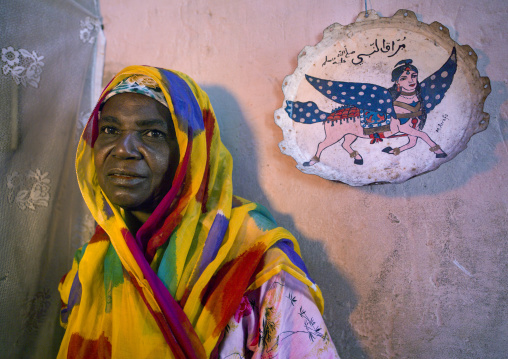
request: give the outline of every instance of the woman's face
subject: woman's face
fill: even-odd
[[[397,83],[403,91],[408,92],[413,92],[415,89],[418,82],[418,75],[416,71],[410,70],[406,71],[406,69],[400,76],[398,80],[397,79]]]
[[[140,94],[130,93],[114,95],[104,104],[98,123],[99,134],[94,145],[94,161],[100,187],[112,203],[130,211],[152,212],[170,188],[179,160],[179,150],[169,110],[164,106],[152,98]]]

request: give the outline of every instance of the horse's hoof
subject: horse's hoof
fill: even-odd
[[[394,148],[387,146],[389,147],[385,147],[382,151],[383,152],[397,156],[401,153],[400,148]]]
[[[436,153],[436,158],[446,158],[447,156],[448,155],[444,152],[441,153],[437,154]]]
[[[309,161],[304,162],[302,165],[306,167],[311,166],[312,166],[317,162],[313,160],[309,160]]]
[[[312,157],[314,158],[312,158],[308,161],[302,163],[302,165],[307,167],[310,166],[314,165],[315,164],[320,161],[319,157],[315,156]]]
[[[363,165],[363,159],[355,159],[354,162],[355,165]]]

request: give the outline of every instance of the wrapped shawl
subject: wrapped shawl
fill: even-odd
[[[240,304],[244,293],[255,289],[282,270],[308,285],[316,303],[322,312],[323,303],[322,294],[306,272],[297,242],[287,230],[276,226],[275,221],[264,207],[232,195],[232,157],[221,141],[217,122],[207,95],[187,75],[174,71],[142,66],[131,66],[120,72],[104,90],[91,116],[79,142],[76,161],[77,176],[82,194],[98,226],[90,242],[76,252],[71,270],[62,280],[59,287],[63,304],[60,321],[66,329],[58,358],[106,358],[112,356],[122,358],[203,358],[217,355],[217,347],[224,329]],[[149,76],[157,82],[164,94],[175,129],[180,153],[180,160],[171,188],[149,218],[134,236],[126,227],[124,210],[112,204],[99,187],[93,159],[93,147],[98,134],[98,119],[101,103],[114,86],[133,74]]]

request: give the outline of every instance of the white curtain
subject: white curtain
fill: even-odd
[[[74,165],[76,143],[100,90],[103,67],[105,41],[102,29],[98,0],[2,0],[0,15],[0,46],[1,50],[0,73],[0,358],[55,358],[63,332],[59,324],[60,299],[57,289],[59,280],[69,270],[75,250],[90,237],[95,225],[83,202],[76,183]]]

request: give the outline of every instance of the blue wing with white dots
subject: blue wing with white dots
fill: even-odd
[[[312,76],[306,75],[307,81],[318,91],[324,96],[341,105],[351,105],[363,110],[367,110],[372,112],[376,112],[386,118],[394,117],[395,112],[393,107],[392,98],[388,90],[382,86],[366,83],[346,82],[334,81],[317,78]]]
[[[420,83],[421,89],[421,94],[424,104],[426,113],[428,113],[440,103],[444,97],[445,94],[450,87],[457,68],[456,48],[453,48],[451,55],[445,64],[433,74],[428,77],[422,82]]]
[[[325,112],[320,110],[314,102],[302,102],[286,101],[287,105],[285,109],[291,119],[296,122],[310,124],[325,121],[329,114]]]

